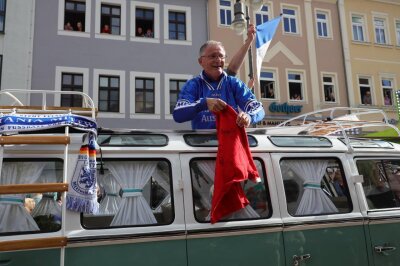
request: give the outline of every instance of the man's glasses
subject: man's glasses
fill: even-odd
[[[206,57],[207,59],[214,60],[218,59],[223,60],[224,60],[228,57],[226,55],[218,54],[220,55],[215,55],[201,56],[202,57]]]

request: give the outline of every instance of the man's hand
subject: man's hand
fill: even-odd
[[[220,99],[216,98],[208,98],[206,99],[207,103],[207,106],[209,110],[214,112],[218,112],[224,109],[227,105],[227,103]]]
[[[240,112],[237,117],[237,118],[236,122],[239,127],[249,127],[251,120],[249,115],[243,112]]]
[[[249,24],[247,31],[247,39],[251,41],[251,42],[255,39],[256,33],[256,28],[254,24]]]

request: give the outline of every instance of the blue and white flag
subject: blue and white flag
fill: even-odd
[[[274,36],[279,23],[281,20],[281,16],[280,16],[273,19],[262,24],[256,26],[256,50],[257,56],[256,60],[257,68],[257,77],[259,80],[262,63],[267,51],[273,37]]]

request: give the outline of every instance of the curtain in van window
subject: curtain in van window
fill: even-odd
[[[143,188],[150,179],[156,168],[158,162],[147,162],[141,161],[139,162],[111,162],[107,164],[108,168],[119,184],[122,188],[122,197],[120,206],[116,214],[111,223],[111,226],[133,225],[148,224],[156,224],[157,222],[149,204],[143,196],[142,192]]]
[[[34,231],[38,231],[40,230],[33,218],[24,207],[24,202],[25,194],[15,194],[11,195],[0,195],[0,233],[7,232]],[[31,184],[36,182],[40,176],[44,168],[46,163],[40,162],[3,162],[0,183],[1,185],[22,184]]]
[[[104,198],[101,200],[98,214],[113,215],[117,213],[121,201],[121,197],[119,196],[119,192],[121,188],[118,183],[117,181],[112,174],[103,175],[99,174],[98,173],[98,178],[99,186],[103,188],[104,190]]]
[[[286,162],[288,166],[294,172],[302,179],[303,183],[303,193],[298,207],[295,214],[298,215],[307,215],[314,214],[333,213],[338,212],[338,210],[333,203],[321,188],[321,181],[326,171],[328,164],[328,160],[287,160]]]
[[[61,225],[61,207],[57,202],[55,198],[55,194],[57,193],[44,193],[41,199],[37,205],[35,207],[32,212],[32,216],[35,217],[43,215],[53,215],[56,222],[59,222]],[[53,169],[49,170],[44,170],[38,180],[38,182],[43,183],[55,183],[57,182],[57,178],[56,173]]]

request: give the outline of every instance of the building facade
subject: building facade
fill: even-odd
[[[361,0],[347,1],[339,0],[339,8],[343,25],[343,35],[346,40],[343,44],[347,77],[347,84],[349,91],[350,106],[355,107],[377,108],[385,111],[395,124],[398,120],[398,117],[396,105],[395,94],[400,88],[400,2],[395,0]]]
[[[34,13],[35,11],[34,0],[0,0],[0,79],[1,89],[16,89],[23,90],[30,89],[31,85],[32,57],[32,46],[34,30]],[[5,97],[1,97],[0,103],[3,105],[10,105],[10,98]],[[21,100],[28,100],[22,95],[18,95]]]
[[[61,90],[76,90],[85,92],[93,99],[98,111],[98,120],[101,127],[148,129],[167,128],[190,128],[189,123],[178,124],[173,121],[171,111],[175,104],[178,92],[186,80],[199,73],[200,67],[197,63],[197,54],[201,45],[207,38],[207,22],[206,1],[163,0],[157,1],[101,0],[37,0],[36,4],[32,83],[32,89]],[[77,106],[82,105],[82,99],[69,96],[60,96],[54,100],[54,104]],[[34,104],[37,99],[32,98],[30,103]]]

